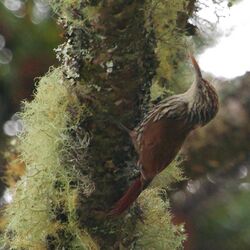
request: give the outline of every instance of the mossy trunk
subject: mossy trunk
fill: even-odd
[[[166,184],[154,184],[153,188],[140,196],[138,203],[122,216],[118,218],[107,218],[106,213],[119,198],[139,171],[136,167],[136,156],[128,134],[117,127],[116,122],[121,122],[129,128],[133,128],[141,119],[151,105],[151,100],[159,97],[167,85],[167,94],[176,89],[183,88],[183,82],[180,76],[179,63],[185,56],[185,30],[187,19],[193,9],[194,1],[181,0],[177,2],[158,0],[98,0],[87,1],[51,0],[51,4],[65,30],[66,41],[57,50],[58,57],[61,61],[61,67],[53,70],[40,81],[36,96],[33,102],[25,105],[22,115],[25,125],[25,130],[21,137],[21,147],[22,157],[27,166],[27,174],[18,185],[16,199],[7,211],[9,221],[4,240],[14,248],[37,249],[76,249],[145,249],[177,249],[181,247],[184,237],[179,227],[172,225],[167,203],[162,202],[158,194],[160,189],[173,181],[181,179],[180,171],[174,164],[168,168],[170,172],[162,174]],[[25,217],[19,218],[21,210],[26,210]],[[30,221],[34,222],[32,226],[28,227]],[[30,187],[30,194],[25,192]],[[145,224],[141,222],[144,215]]]
[[[105,1],[97,6],[86,7],[86,13],[94,13],[91,20],[87,19],[85,25],[89,29],[76,33],[79,35],[71,41],[73,45],[80,40],[87,42],[87,46],[83,45],[85,50],[89,51],[90,58],[83,56],[80,60],[79,77],[74,88],[75,92],[84,103],[86,102],[86,92],[81,89],[88,87],[88,106],[92,112],[88,122],[80,125],[91,132],[91,141],[89,147],[90,163],[91,167],[87,171],[95,186],[95,190],[88,199],[84,199],[80,204],[81,223],[97,238],[102,247],[111,247],[120,239],[125,238],[122,232],[117,233],[123,224],[122,220],[113,221],[102,216],[109,210],[122,193],[135,172],[136,161],[131,146],[129,135],[117,127],[114,121],[120,121],[130,128],[134,127],[142,115],[142,110],[146,109],[145,103],[147,103],[150,97],[149,90],[156,67],[156,59],[153,51],[155,42],[154,35],[149,33],[145,30],[144,23],[143,1]]]

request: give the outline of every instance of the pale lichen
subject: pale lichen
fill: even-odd
[[[165,88],[166,95],[174,93],[170,91],[178,91],[187,85],[183,81],[186,68],[181,66],[184,64],[182,62],[187,53],[187,40],[184,32],[178,25],[178,17],[183,13],[187,13],[187,9],[188,1],[184,0],[176,1],[154,0],[147,0],[145,7],[146,22],[145,25],[147,29],[154,29],[156,40],[157,42],[155,50],[156,55],[159,62],[159,65],[156,72],[151,89],[152,94],[151,98],[154,99],[161,95],[160,89],[158,85],[166,87]]]
[[[159,194],[161,192],[165,192],[159,188],[149,188],[143,192],[140,196],[138,200],[140,206],[143,211],[143,221],[137,222],[136,228],[135,235],[138,235],[138,239],[136,242],[135,249],[169,250],[178,249],[183,249],[182,245],[185,239],[183,225],[173,225],[171,220],[173,219],[169,210],[169,202],[163,201]]]
[[[181,162],[177,160],[174,160],[171,164],[164,169],[160,174],[158,174],[151,184],[150,187],[156,187],[160,188],[169,189],[171,186],[171,184],[179,182],[184,180],[185,178],[181,165]]]
[[[61,161],[69,151],[70,131],[75,128],[72,122],[71,115],[68,111],[68,107],[74,105],[75,99],[68,90],[67,84],[63,79],[61,69],[54,69],[40,80],[36,91],[34,100],[31,103],[25,102],[23,110],[20,115],[23,120],[24,126],[24,130],[20,136],[20,147],[21,157],[26,165],[26,173],[17,184],[13,194],[14,198],[12,204],[6,209],[7,226],[4,238],[5,243],[8,243],[14,249],[45,249],[60,237],[61,239],[57,245],[62,247],[74,245],[83,248],[99,249],[85,230],[78,227],[77,217],[76,212],[78,191],[81,190],[86,197],[92,192],[94,187],[88,177],[83,175],[73,166],[67,166]],[[72,235],[69,243],[63,240],[59,233]],[[75,185],[71,185],[74,181]]]

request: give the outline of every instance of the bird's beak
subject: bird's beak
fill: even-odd
[[[202,78],[202,76],[200,68],[196,60],[192,54],[189,54],[189,56],[190,58],[195,71],[196,79],[197,80],[201,80]]]

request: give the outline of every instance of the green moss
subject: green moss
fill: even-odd
[[[184,87],[183,81],[184,77],[183,64],[179,63],[186,57],[186,40],[185,33],[179,28],[177,23],[180,13],[186,13],[188,1],[186,0],[175,1],[155,0],[147,0],[145,11],[146,19],[146,28],[149,30],[153,28],[154,30],[157,43],[155,51],[159,62],[159,65],[157,69],[157,73],[154,79],[152,87],[153,90],[152,95],[152,99],[156,99],[156,90],[158,90],[158,97],[160,94],[158,84],[161,88],[163,86],[168,89],[167,93],[168,95],[172,94],[170,90],[178,91]],[[180,70],[180,66],[182,69]],[[156,87],[153,85],[157,85]]]
[[[72,10],[79,10],[83,1],[79,0],[49,0],[49,2],[54,12],[61,16],[59,17],[62,18],[73,19],[74,16],[73,15],[74,11]],[[77,13],[78,12],[74,13],[77,14]]]
[[[170,187],[170,185],[174,183],[179,182],[185,179],[184,175],[183,177],[183,172],[181,167],[180,165],[180,161],[174,160],[171,164],[164,169],[159,175],[157,175],[151,184],[150,187],[155,187],[162,188],[166,189]]]
[[[17,184],[14,196],[13,203],[7,208],[6,215],[8,223],[5,235],[4,241],[10,245],[13,249],[44,249],[55,242],[60,247],[69,247],[66,249],[98,249],[94,242],[84,230],[78,228],[76,212],[78,191],[81,190],[86,197],[93,191],[93,186],[87,176],[84,176],[72,166],[69,168],[61,161],[69,151],[70,143],[70,130],[74,129],[74,124],[72,124],[71,115],[68,111],[69,106],[75,106],[77,99],[73,97],[68,90],[60,69],[55,69],[46,76],[41,79],[38,85],[34,100],[30,103],[26,102],[23,110],[21,114],[24,124],[24,131],[20,136],[20,148],[22,159],[26,164],[26,173]],[[71,237],[61,237],[62,233]],[[71,248],[71,243],[79,248]],[[86,146],[83,141],[83,149]],[[78,184],[72,186],[73,182]]]
[[[165,189],[169,188],[171,184],[180,181],[184,179],[180,166],[178,161],[174,161],[161,173],[154,179],[149,188],[148,188],[142,192],[138,199],[139,205],[142,211],[142,221],[137,221],[135,234],[137,235],[136,245],[135,249],[140,249],[171,250],[182,249],[182,244],[185,239],[183,225],[173,225],[171,221],[172,219],[171,213],[169,211],[169,203],[166,194],[163,201],[162,196],[165,192]]]
[[[136,232],[139,237],[136,243],[135,249],[169,250],[183,249],[182,244],[185,239],[185,235],[183,233],[183,225],[176,226],[172,224],[171,219],[171,215],[169,211],[169,204],[163,201],[159,196],[159,192],[162,192],[162,190],[158,188],[149,188],[140,195],[138,201],[143,211],[143,222],[138,222],[136,226]]]
[[[73,26],[77,27],[82,28],[83,23],[87,20],[89,21],[97,18],[100,5],[98,2],[102,2],[100,1],[95,1],[96,3],[91,3],[91,1],[85,0],[49,0],[49,2],[54,12],[58,14],[60,18],[60,19],[64,19],[66,22],[70,22]]]

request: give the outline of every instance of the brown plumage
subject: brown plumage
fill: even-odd
[[[171,96],[167,98],[154,107],[140,124],[133,130],[129,132],[131,138],[135,148],[139,156],[138,164],[141,174],[134,182],[120,200],[115,204],[113,209],[108,214],[113,216],[118,215],[125,211],[136,199],[143,190],[148,186],[155,176],[167,167],[175,157],[179,151],[188,134],[194,129],[198,127],[203,126],[213,119],[218,110],[218,97],[214,88],[209,82],[203,79],[200,69],[194,57],[190,56],[195,72],[195,81],[185,93]]]

